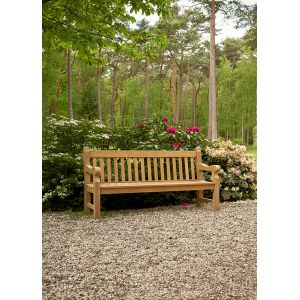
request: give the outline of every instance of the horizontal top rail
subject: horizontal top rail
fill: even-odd
[[[152,158],[159,157],[165,158],[170,157],[177,157],[175,158],[189,157],[196,158],[196,151],[164,151],[142,150],[89,150],[89,157],[94,158],[143,158],[154,157]]]

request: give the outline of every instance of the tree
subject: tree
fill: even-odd
[[[210,17],[210,65],[209,88],[209,110],[208,133],[208,138],[212,140],[217,139],[217,108],[216,85],[216,53],[215,38],[216,30],[215,26],[216,12],[221,11],[226,18],[232,17],[241,18],[244,14],[245,10],[248,6],[241,3],[241,1],[237,0],[223,1],[225,0],[192,0],[197,3],[198,3],[200,8],[204,10]]]
[[[77,52],[79,56],[89,62],[98,61],[97,49],[107,48],[127,51],[133,54],[138,54],[134,44],[137,34],[129,28],[129,23],[135,22],[135,18],[129,13],[141,11],[145,15],[155,14],[162,15],[167,13],[171,0],[108,0],[104,1],[92,0],[79,0],[75,1],[63,0],[42,0],[42,13],[43,47],[58,47],[69,48]],[[158,36],[151,40],[156,46],[160,46],[160,39]],[[127,12],[129,8],[130,12]]]
[[[68,78],[68,117],[71,122],[73,119],[73,109],[72,92],[72,50],[70,49],[68,49],[68,66],[67,70]]]

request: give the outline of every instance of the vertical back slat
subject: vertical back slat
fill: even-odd
[[[147,163],[148,177],[148,181],[152,181],[152,174],[151,163],[151,159],[149,158],[147,158]]]
[[[138,172],[138,158],[134,158],[134,166],[135,180],[136,182],[139,181]]]
[[[96,158],[93,158],[92,161],[93,167],[97,167],[97,163]]]
[[[103,158],[100,158],[100,162],[101,176],[101,182],[104,182],[104,176],[105,172],[104,167],[104,163]]]
[[[170,167],[170,159],[168,158],[166,158],[166,162],[167,174],[167,180],[171,180]]]
[[[160,176],[162,181],[166,180],[165,179],[164,172],[164,158],[160,158]]]
[[[194,158],[191,157],[190,159],[191,169],[191,176],[192,178],[190,179],[195,180],[195,173],[194,162]]]
[[[141,172],[142,180],[144,183],[145,179],[145,169],[144,162],[144,158],[140,158],[141,164]]]
[[[177,171],[176,162],[176,158],[172,158],[172,162],[173,172],[173,180],[177,180]]]
[[[132,171],[131,164],[131,160],[129,157],[127,160],[128,174],[128,182],[131,182],[132,180]]]
[[[111,182],[111,159],[109,158],[107,158],[107,172],[108,182]]]
[[[179,166],[179,172],[180,180],[183,180],[183,173],[182,162],[182,158],[178,158]]]
[[[118,179],[118,158],[114,158],[114,181],[116,182],[120,181]]]
[[[157,181],[158,181],[158,175],[157,162],[157,158],[153,158],[154,164],[154,180]]]
[[[124,159],[125,158],[121,158],[121,181],[124,182],[126,181],[125,174]]]
[[[189,180],[189,169],[188,158],[186,157],[184,158],[185,172],[185,179],[188,180]]]

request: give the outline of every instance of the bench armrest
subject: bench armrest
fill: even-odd
[[[94,176],[94,181],[96,181],[100,180],[101,175],[101,171],[100,167],[94,167],[90,165],[85,165],[85,172],[89,174]]]
[[[218,165],[213,165],[209,166],[205,164],[201,163],[198,164],[200,170],[205,171],[211,172],[212,173],[211,178],[212,181],[216,183],[219,183],[219,176],[218,174],[221,169],[222,168]]]
[[[199,163],[199,166],[200,170],[207,171],[214,173],[218,173],[221,169],[222,168],[218,165],[213,165],[209,166],[205,164],[201,163]]]

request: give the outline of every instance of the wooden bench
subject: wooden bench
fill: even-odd
[[[156,192],[186,191],[195,190],[197,194],[196,203],[200,204],[209,199],[203,198],[203,190],[213,190],[212,205],[213,210],[216,211],[220,209],[219,192],[220,182],[218,173],[221,167],[216,165],[208,166],[202,163],[201,152],[199,147],[194,151],[148,151],[126,150],[90,150],[85,146],[83,152],[84,174],[84,212],[92,210],[95,219],[99,219],[101,206],[100,198],[102,194],[114,194],[133,193]],[[212,172],[211,181],[204,181],[203,171]]]

